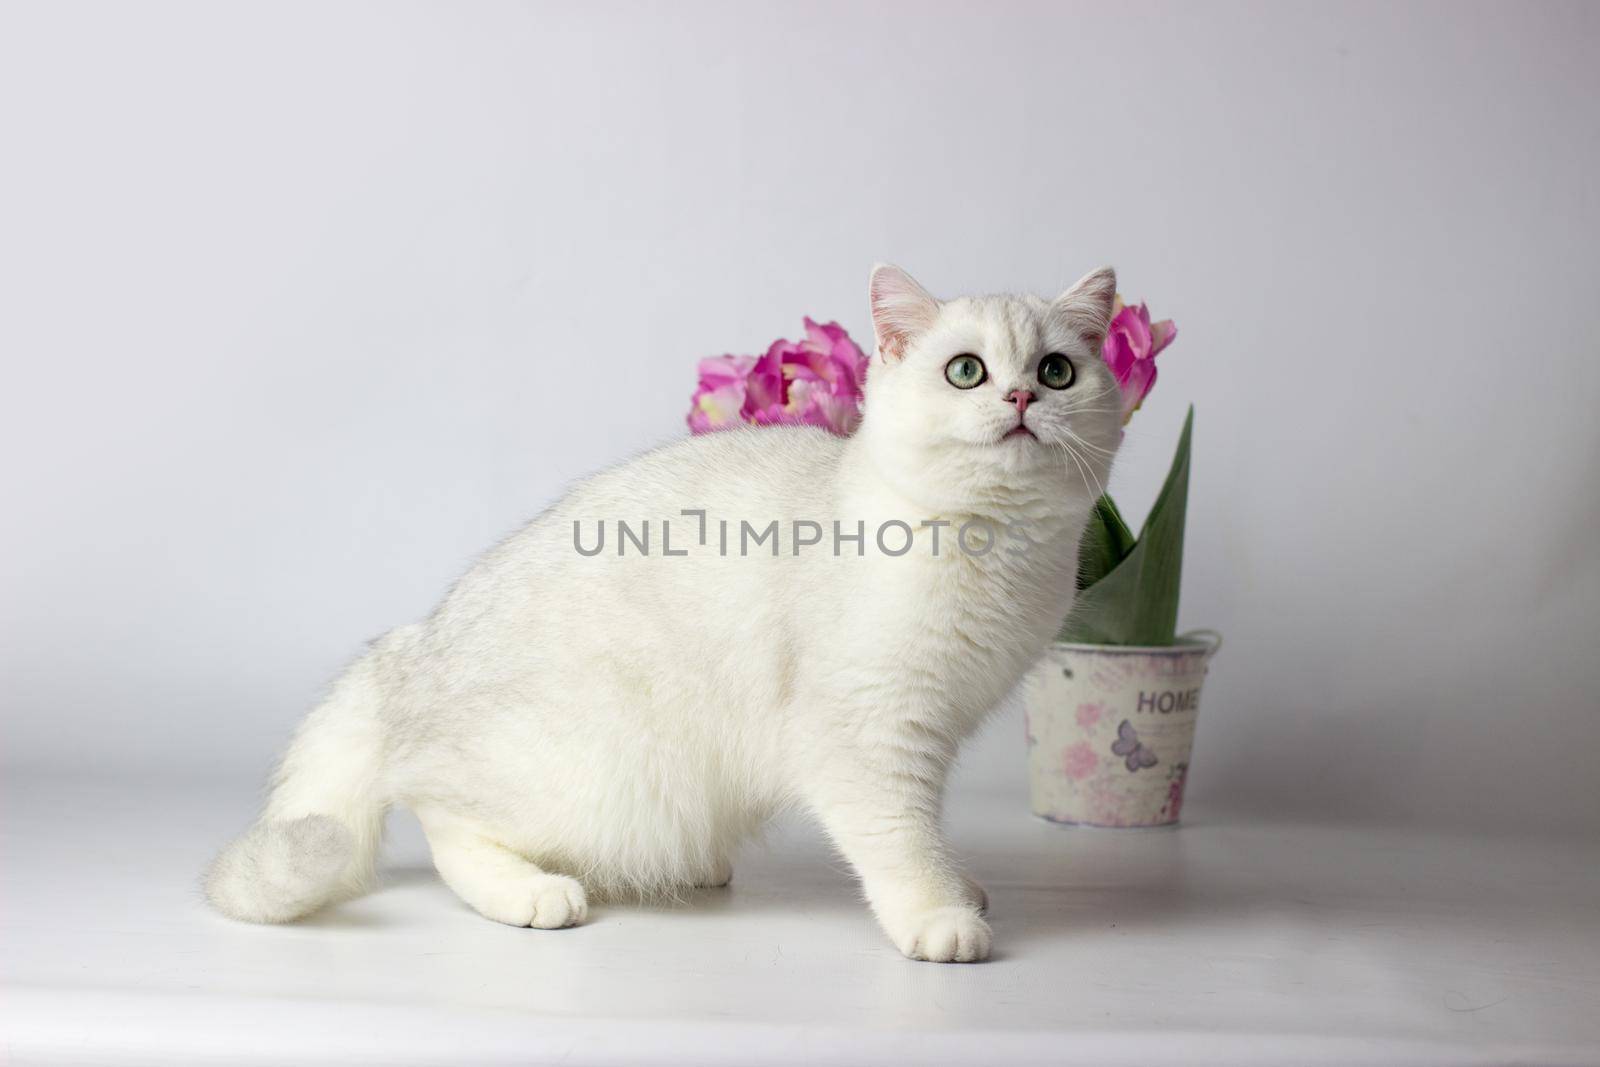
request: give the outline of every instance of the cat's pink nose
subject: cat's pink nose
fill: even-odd
[[[1019,414],[1024,414],[1028,406],[1036,397],[1032,391],[1022,390],[1012,390],[1004,395],[1004,400],[1015,405]]]

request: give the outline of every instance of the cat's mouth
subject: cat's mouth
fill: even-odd
[[[1008,439],[1016,437],[1027,437],[1037,440],[1036,436],[1033,432],[1025,423],[1020,422],[1004,435],[1003,439]]]

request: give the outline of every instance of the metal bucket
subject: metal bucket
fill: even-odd
[[[1031,804],[1034,814],[1058,823],[1104,827],[1150,827],[1176,824],[1180,817],[1202,687],[1210,659],[1221,646],[1220,636],[1211,631],[1192,631],[1167,648],[1053,643],[1029,678],[1026,699]]]

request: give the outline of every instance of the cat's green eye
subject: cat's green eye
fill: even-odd
[[[962,354],[954,357],[946,365],[945,376],[949,383],[959,389],[971,389],[983,383],[987,376],[986,369],[982,361],[976,355]]]
[[[1043,358],[1040,364],[1038,374],[1039,381],[1049,388],[1057,390],[1065,389],[1072,384],[1075,376],[1073,365],[1067,357],[1057,353],[1052,353]]]

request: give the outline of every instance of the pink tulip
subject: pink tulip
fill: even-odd
[[[1122,391],[1123,420],[1127,421],[1149,393],[1157,377],[1156,356],[1175,339],[1177,330],[1171,319],[1152,324],[1147,307],[1142,303],[1136,306],[1124,305],[1119,295],[1103,347],[1103,357],[1115,376]]]
[[[837,323],[819,325],[807,317],[804,321],[806,336],[802,341],[776,340],[761,357],[727,356],[704,359],[699,364],[699,384],[693,396],[687,420],[692,433],[698,434],[743,425],[815,425],[845,437],[858,426],[868,358]]]

